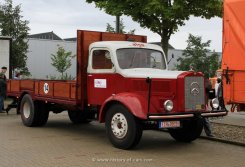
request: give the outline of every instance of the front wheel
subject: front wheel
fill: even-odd
[[[183,142],[190,142],[195,140],[199,137],[200,137],[203,127],[203,122],[201,118],[197,118],[199,119],[191,120],[184,120],[182,123],[182,128],[176,129],[169,129],[169,132],[170,134],[175,140]]]
[[[124,106],[117,104],[110,107],[106,114],[105,124],[106,128],[106,132],[109,139],[112,144],[116,147],[122,149],[129,149],[135,147],[139,142],[142,136],[142,127],[140,123]]]

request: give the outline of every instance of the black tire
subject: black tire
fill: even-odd
[[[48,111],[45,103],[41,102],[34,102],[34,104],[36,107],[35,106],[35,111],[37,111],[38,115],[38,119],[36,123],[36,126],[43,126],[47,123],[49,115],[49,111]]]
[[[30,127],[37,126],[41,126],[45,125],[48,119],[49,112],[45,111],[45,106],[44,104],[40,104],[40,102],[36,102],[34,103],[30,95],[29,94],[25,94],[21,101],[20,108],[20,112],[22,121],[24,125]]]
[[[200,137],[203,127],[203,122],[201,118],[193,120],[184,120],[182,123],[182,128],[176,129],[169,129],[169,132],[172,137],[177,141],[184,142],[190,142],[195,140],[199,137]]]
[[[73,124],[85,124],[91,122],[91,120],[88,120],[88,117],[86,113],[82,111],[78,110],[77,111],[75,110],[68,110],[68,114],[69,118]]]
[[[16,114],[19,115],[21,114],[20,109],[21,101],[18,101],[16,110]]]
[[[142,127],[140,121],[131,114],[124,106],[117,104],[110,107],[106,114],[105,122],[106,130],[107,135],[111,143],[116,147],[122,149],[130,149],[136,146],[139,142],[142,136]],[[116,125],[115,129],[119,131],[117,135],[115,135],[116,131],[113,132],[113,121],[115,126]],[[122,129],[126,128],[126,133],[122,132],[125,131]],[[126,120],[127,124],[124,124]]]

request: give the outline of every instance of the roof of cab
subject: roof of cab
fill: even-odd
[[[144,43],[140,42],[121,41],[102,41],[100,42],[95,42],[90,45],[90,49],[94,48],[95,47],[101,47],[110,48],[116,50],[122,48],[143,48],[157,50],[162,51],[162,48],[160,46],[153,44]]]

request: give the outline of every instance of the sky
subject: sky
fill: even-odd
[[[107,14],[102,10],[96,8],[94,4],[89,4],[84,1],[86,0],[13,0],[14,5],[21,4],[22,15],[24,20],[29,20],[30,34],[34,34],[39,33],[48,32],[52,31],[62,38],[70,38],[76,36],[76,30],[80,29],[98,31],[105,31],[107,22],[114,26],[115,17]],[[188,22],[187,20],[185,26],[179,27],[179,31],[172,35],[169,42],[174,48],[179,49],[185,49],[187,45],[186,41],[190,33],[194,35],[202,36],[204,42],[211,40],[210,50],[214,50],[218,52],[222,52],[222,19],[218,18],[214,18],[210,20],[207,20],[199,18],[192,17]],[[136,29],[135,34],[140,35],[146,35],[148,39],[148,42],[160,42],[160,37],[157,33],[152,33],[149,29],[145,28],[141,28],[139,24],[133,21],[130,17],[122,16],[127,31],[132,29]],[[4,2],[4,0],[0,0],[0,4]]]

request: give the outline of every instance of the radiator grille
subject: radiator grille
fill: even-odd
[[[205,95],[204,78],[202,77],[186,77],[185,80],[185,110],[199,110],[204,108],[205,104]]]

